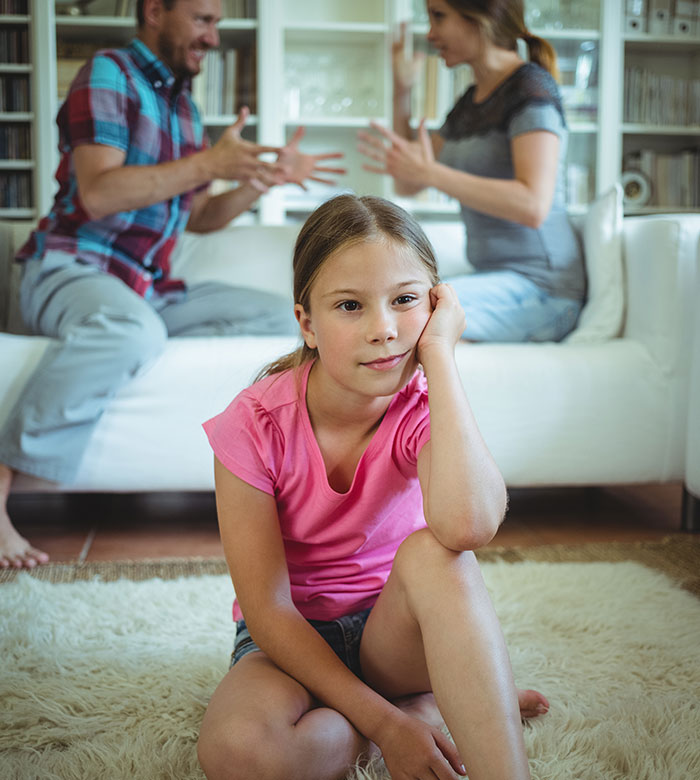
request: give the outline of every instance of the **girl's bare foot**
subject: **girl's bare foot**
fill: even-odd
[[[425,693],[416,695],[407,696],[394,701],[394,704],[408,714],[432,726],[442,728],[444,723],[432,693]],[[549,702],[539,691],[517,689],[521,719],[533,718],[546,713],[549,709]]]
[[[545,697],[540,693],[534,690],[526,690],[518,689],[518,699],[521,717],[523,719],[536,717],[545,714],[549,708],[549,703]]]
[[[430,691],[426,693],[409,695],[392,701],[397,707],[407,714],[431,726],[442,729],[444,725],[444,722],[437,705],[434,696]]]
[[[0,569],[15,568],[19,569],[24,568],[31,569],[48,562],[49,558],[48,554],[35,548],[17,532],[13,526],[7,513],[0,510]]]

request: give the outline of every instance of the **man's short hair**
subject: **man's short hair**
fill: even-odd
[[[144,4],[145,0],[137,0],[136,7],[136,12],[137,24],[139,28],[143,27],[145,22],[144,13]],[[171,10],[177,0],[162,0],[164,6],[167,10]]]

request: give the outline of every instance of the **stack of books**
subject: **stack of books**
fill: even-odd
[[[5,208],[27,208],[31,207],[31,197],[32,193],[31,184],[31,174],[23,172],[0,172],[0,207]]]
[[[242,105],[248,105],[252,113],[255,113],[255,61],[254,52],[250,48],[244,49],[210,50],[204,57],[199,75],[194,78],[192,84],[192,96],[204,116],[209,117],[224,115],[229,116],[237,112]]]
[[[29,160],[32,156],[30,127],[26,124],[2,124],[0,127],[0,159],[13,160]]]
[[[685,126],[700,126],[700,79],[688,79],[659,74],[647,69],[636,67],[625,68],[624,111],[624,121],[632,123]]]
[[[0,112],[30,112],[29,82],[25,75],[13,76],[5,75],[0,78]]]
[[[28,15],[28,0],[0,0],[0,15]]]

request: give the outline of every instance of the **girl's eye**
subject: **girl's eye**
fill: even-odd
[[[340,304],[338,308],[344,311],[350,312],[357,311],[359,307],[358,301],[345,301]]]
[[[415,296],[406,294],[407,295],[402,295],[397,298],[396,301],[397,304],[405,304],[413,302],[415,300]]]

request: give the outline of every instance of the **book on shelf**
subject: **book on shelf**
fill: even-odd
[[[0,29],[0,63],[21,64],[29,62],[29,41],[28,30],[26,26],[18,27],[14,26]]]
[[[624,121],[633,123],[686,126],[695,126],[700,124],[700,79],[690,79],[660,74],[644,68],[631,67],[625,69],[624,104]]]
[[[9,160],[30,160],[32,155],[30,126],[27,124],[2,124],[0,127],[0,159]]]
[[[0,172],[0,207],[5,208],[30,208],[32,201],[32,188],[31,175],[27,172],[3,172]]]
[[[223,101],[223,113],[227,115],[232,115],[236,110],[237,73],[238,69],[238,51],[235,49],[229,49],[224,52]]]
[[[257,14],[257,4],[255,0],[223,0],[222,7],[223,16],[226,18],[256,18]]]
[[[30,101],[29,80],[26,75],[2,75],[0,78],[0,113],[11,112],[28,112],[31,110]]]
[[[28,0],[0,0],[0,15],[29,15]]]
[[[239,77],[241,70],[241,57],[237,49],[228,49],[224,51],[214,50],[208,51],[202,61],[200,72],[192,81],[192,95],[202,114],[208,117],[222,115],[231,115],[235,113],[239,105],[238,95]]]

